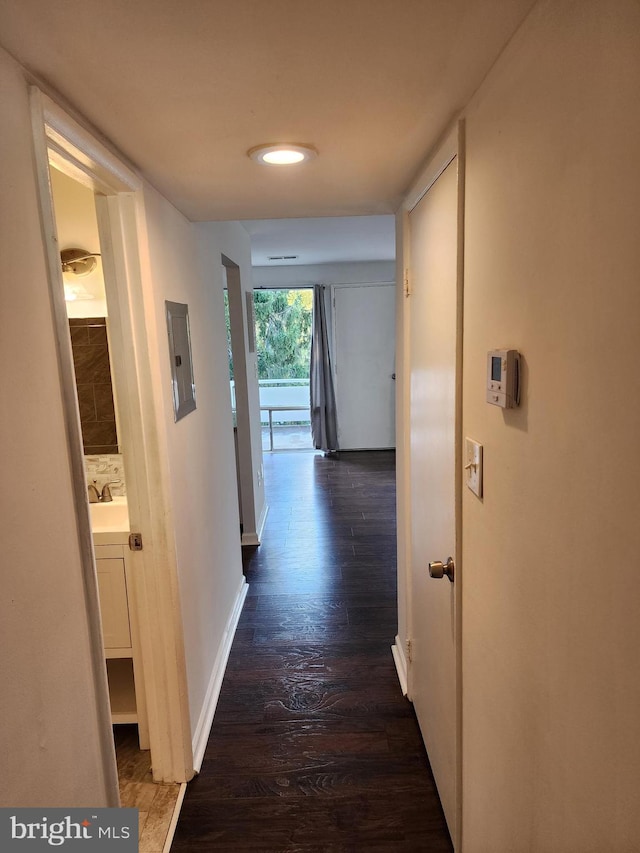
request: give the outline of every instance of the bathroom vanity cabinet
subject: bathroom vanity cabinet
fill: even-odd
[[[131,633],[124,557],[121,545],[103,545],[96,547],[97,569],[102,625],[103,641],[108,658],[132,657]]]
[[[135,595],[128,544],[129,531],[124,532],[94,533],[94,543],[99,591],[103,638],[106,661],[113,723],[136,723],[139,730],[140,748],[148,748],[148,734],[138,633],[135,612]]]

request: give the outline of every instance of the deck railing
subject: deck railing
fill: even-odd
[[[292,425],[310,425],[309,379],[282,379],[259,380],[259,385],[261,424],[269,428],[269,436],[270,450],[274,450],[274,442],[273,433],[274,427]],[[231,390],[232,406],[235,413],[235,384],[231,381]]]

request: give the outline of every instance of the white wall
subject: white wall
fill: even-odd
[[[3,450],[0,525],[2,588],[0,603],[1,690],[0,695],[0,805],[97,806],[112,804],[103,781],[97,705],[94,693],[84,593],[54,331],[36,191],[28,92],[21,69],[0,49],[0,254],[2,258],[0,296],[0,358],[3,365],[3,401],[0,411],[0,445]]]
[[[463,512],[463,670],[464,853],[502,853],[528,850],[553,853],[630,853],[640,848],[640,813],[636,803],[640,770],[640,740],[637,733],[640,690],[638,603],[640,599],[637,451],[640,422],[638,367],[640,360],[640,248],[637,207],[640,196],[640,6],[631,0],[614,2],[543,0],[513,39],[467,110],[464,384],[464,431],[484,444],[484,501],[465,490]],[[517,347],[525,359],[523,404],[508,413],[484,403],[486,351],[497,346]]]
[[[145,204],[155,327],[151,335],[151,359],[159,372],[163,407],[163,426],[169,470],[169,498],[179,583],[192,731],[197,727],[216,666],[227,623],[243,583],[230,396],[226,350],[226,336],[220,267],[203,263],[198,226],[191,224],[154,189],[145,187]],[[188,304],[197,409],[175,424],[174,420],[164,300]],[[236,229],[245,234],[240,225],[211,226],[222,248],[233,255],[237,248]]]

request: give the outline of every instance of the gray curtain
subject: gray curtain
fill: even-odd
[[[314,448],[328,452],[338,451],[335,397],[329,346],[326,305],[324,295],[324,287],[315,284],[313,298],[313,324],[311,350],[310,381],[310,395],[311,425]]]

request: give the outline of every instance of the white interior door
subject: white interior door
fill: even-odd
[[[411,292],[409,305],[410,325],[410,460],[412,543],[412,698],[454,845],[457,839],[460,802],[459,779],[459,605],[456,581],[430,578],[428,562],[456,560],[457,521],[456,464],[458,449],[458,327],[458,192],[457,159],[453,160],[409,215]]]
[[[394,385],[395,357],[395,285],[377,285],[333,287],[334,341],[338,443],[341,450],[391,448],[395,446],[395,389]]]

